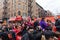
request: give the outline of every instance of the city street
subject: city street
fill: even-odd
[[[59,12],[60,8],[60,4],[59,6],[60,3],[60,0],[0,0],[0,40],[60,40],[60,10]]]

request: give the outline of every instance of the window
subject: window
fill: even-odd
[[[19,2],[18,5],[21,5]]]
[[[25,2],[25,0],[21,1],[24,2]]]
[[[16,13],[14,13],[14,16],[16,16]]]
[[[16,10],[16,5],[14,5],[13,8],[13,10]]]
[[[10,0],[5,0],[8,1]]]
[[[27,10],[27,6],[25,5],[23,5],[23,10]]]
[[[18,9],[20,9],[21,5],[18,5]]]
[[[18,11],[18,15],[21,15],[21,13],[22,12]]]
[[[40,12],[38,13],[39,17],[41,17],[41,13]]]
[[[8,12],[10,12],[10,8],[8,8]]]
[[[34,0],[30,0],[28,1],[32,3],[33,1]]]
[[[15,11],[16,5],[16,0],[13,0],[13,8]]]
[[[23,15],[23,17],[27,17],[27,13],[23,13],[22,17]]]
[[[10,14],[7,14],[8,19],[10,16]]]
[[[15,4],[16,6],[16,0],[12,0],[14,6]]]
[[[18,4],[18,9],[20,9],[21,8],[21,4],[19,2]]]
[[[16,0],[13,0],[13,3],[16,3]]]
[[[11,17],[13,17],[13,14],[11,14]]]
[[[24,1],[26,4],[28,0],[24,0]]]
[[[18,0],[18,2],[21,2],[23,0]]]

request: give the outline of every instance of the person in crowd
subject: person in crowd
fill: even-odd
[[[32,18],[31,23],[31,25],[34,26],[34,20]]]
[[[23,35],[27,32],[25,24],[23,22],[22,27],[22,35]]]
[[[56,20],[55,23],[56,28],[59,33],[60,31],[60,19],[58,18],[56,19],[54,20]]]
[[[45,30],[48,25],[47,24],[45,21],[45,18],[42,18],[40,22],[40,25],[43,31]]]
[[[1,35],[2,40],[9,40],[8,35],[5,31],[5,34],[3,31]]]
[[[55,19],[55,20],[56,32],[55,33],[58,39],[59,40],[60,38],[60,19],[58,18]]]
[[[0,29],[0,40],[2,40],[2,35],[3,33],[1,27]]]
[[[50,30],[51,29],[46,29],[43,33],[43,35],[45,35],[46,40],[53,40],[54,39],[55,33]]]
[[[42,35],[41,30],[42,29],[37,29],[37,30],[32,27],[29,27],[27,33],[23,35],[22,40],[41,40]]]
[[[36,30],[34,32],[34,36],[35,40],[41,40],[42,36],[42,31],[40,26],[38,26]]]
[[[11,25],[7,25],[5,28],[6,31],[9,32],[7,31],[12,31],[12,28],[14,28],[9,26]]]
[[[31,26],[31,21],[29,20],[26,21],[27,26]]]
[[[47,20],[47,23],[48,27],[46,27],[52,31],[52,27],[53,25],[51,21],[49,20]]]
[[[39,26],[39,21],[37,19],[34,23],[34,27],[36,30],[37,26]]]
[[[1,29],[0,27],[0,38],[3,40],[41,40],[43,34],[44,35],[45,35],[46,40],[53,40],[54,36],[56,36],[55,32],[53,32],[51,26],[52,28],[52,22],[49,20],[45,21],[45,18],[40,19],[42,20],[35,18],[35,20],[32,20],[32,19],[28,17],[28,19],[27,20],[23,19],[21,22],[20,24],[20,22],[16,23],[9,24],[5,25],[2,25]],[[56,31],[60,32],[60,19],[56,19],[56,21],[54,25],[54,27],[55,25],[57,30]],[[60,36],[58,36],[58,40],[60,40]],[[54,29],[54,28],[53,27],[53,29]],[[59,33],[59,35],[60,35],[60,34]]]
[[[2,31],[5,32],[8,30],[6,29],[7,27],[7,25],[2,25]]]
[[[8,36],[8,40],[16,40],[16,37],[15,32],[11,31],[10,30],[7,34]]]
[[[16,38],[16,40],[22,40],[22,32],[18,32],[20,33],[17,33]]]
[[[34,40],[33,31],[35,30],[31,27],[29,27],[27,33],[23,35],[22,40]]]
[[[16,27],[12,30],[16,33],[17,35],[17,33],[22,31],[22,27],[20,26],[14,26]]]

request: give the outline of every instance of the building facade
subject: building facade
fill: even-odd
[[[3,20],[7,20],[9,18],[8,13],[8,2],[9,1],[5,0],[3,2],[3,9],[2,18]]]
[[[28,0],[28,16],[36,16],[36,4],[35,0]]]
[[[51,13],[48,9],[46,15],[47,16],[53,16],[52,13],[52,11]]]
[[[36,16],[37,15],[36,8],[36,4],[35,0],[2,0],[4,1],[0,0],[0,3],[1,7],[0,5],[1,12],[0,10],[1,17],[0,15],[1,20],[3,18],[10,17],[8,18],[20,15],[24,17],[29,16]]]
[[[8,3],[7,7],[8,5],[8,9],[7,12],[8,10],[8,14],[11,18],[12,17],[20,15],[24,17],[29,16],[35,15],[36,13],[36,4],[35,0],[8,0],[8,1],[7,5]]]
[[[0,0],[0,19],[2,19],[3,7],[3,0]]]
[[[26,0],[21,1],[23,0],[9,0],[8,3],[9,9],[8,9],[10,17],[18,16],[19,15],[23,16],[27,16],[28,10],[28,1]]]
[[[0,10],[1,8],[0,13],[0,19],[10,17],[8,18],[20,15],[23,16],[28,16],[28,0],[22,0],[24,1],[20,0],[2,0],[4,1],[0,0]]]
[[[46,17],[46,12],[48,12],[44,10],[43,7],[42,7],[37,3],[36,2],[36,7],[37,17]]]

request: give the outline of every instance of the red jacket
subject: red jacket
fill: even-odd
[[[52,29],[53,32],[57,32],[55,31],[57,30],[55,26],[53,26]]]
[[[19,30],[15,28],[14,31],[16,34],[21,31],[19,31]]]
[[[60,38],[57,39],[60,40]]]
[[[17,40],[21,40],[22,38],[22,36],[18,36],[17,34],[16,39]]]

